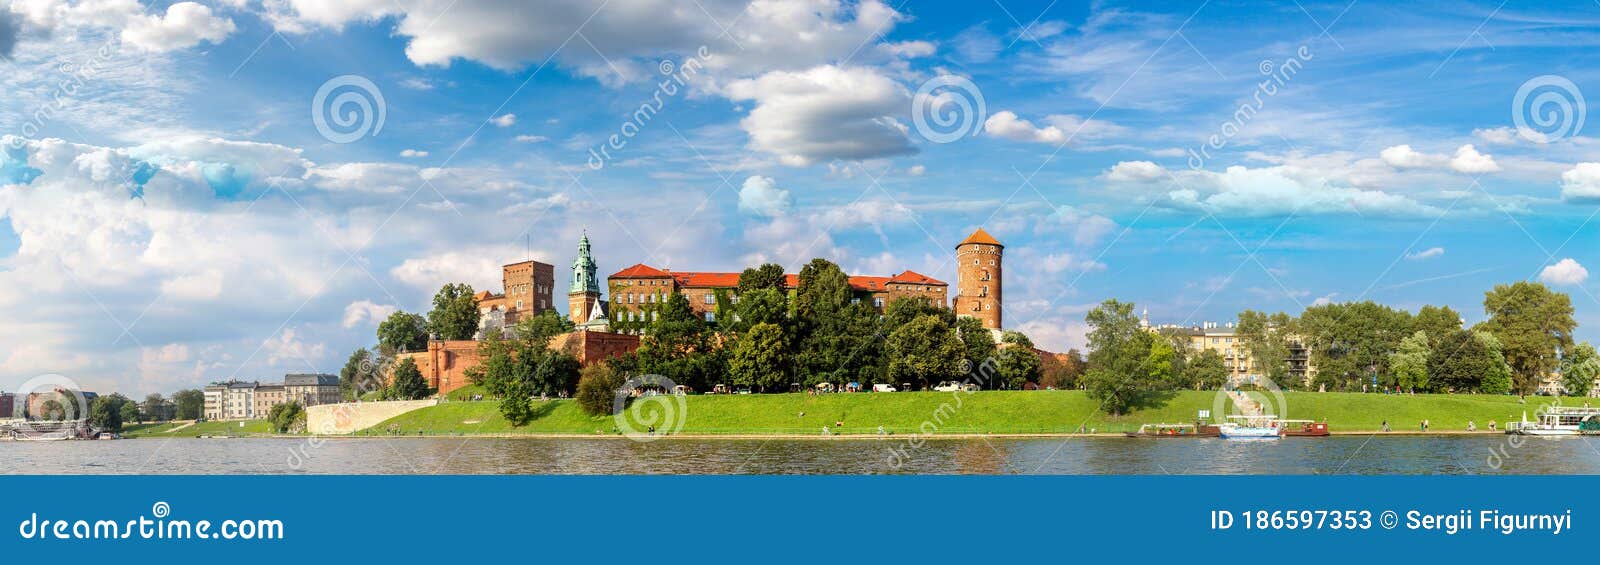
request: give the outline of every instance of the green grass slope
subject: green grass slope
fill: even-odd
[[[712,396],[702,395],[684,397],[685,415],[680,433],[713,435],[820,434],[825,425],[835,433],[876,434],[880,425],[889,433],[995,434],[1072,433],[1082,428],[1102,432],[1132,431],[1143,423],[1193,421],[1199,409],[1211,409],[1216,416],[1217,393],[1187,391],[1171,393],[1129,414],[1115,417],[1098,412],[1096,403],[1080,391],[988,391],[971,394],[923,392],[813,395],[793,394]],[[1461,431],[1471,419],[1483,430],[1490,418],[1502,423],[1518,418],[1525,409],[1529,415],[1554,399],[1536,396],[1523,403],[1513,396],[1465,395],[1397,395],[1289,392],[1282,397],[1286,410],[1278,408],[1278,399],[1269,396],[1268,409],[1295,418],[1327,420],[1335,431],[1377,431],[1386,419],[1396,431],[1415,430],[1422,419],[1430,419],[1433,431]],[[586,416],[572,400],[552,400],[542,405],[539,415],[524,426],[513,426],[500,415],[497,403],[453,401],[401,415],[360,432],[364,435],[616,434],[614,418]],[[1582,405],[1583,399],[1566,399],[1566,405]],[[1233,409],[1225,398],[1221,405],[1226,412]]]

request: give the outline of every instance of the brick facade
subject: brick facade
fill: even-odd
[[[482,291],[476,295],[481,316],[490,316],[492,311],[499,311],[506,326],[514,325],[522,315],[535,315],[541,312],[555,309],[554,295],[555,285],[553,266],[536,260],[503,265],[503,292],[498,294]]]
[[[737,289],[740,273],[712,272],[677,272],[636,264],[607,277],[614,311],[609,314],[612,322],[644,321],[646,305],[661,304],[671,293],[683,293],[694,312],[707,321],[715,321],[718,291],[724,292],[732,302],[737,300]],[[874,276],[848,276],[848,282],[857,295],[856,300],[867,301],[881,313],[890,301],[904,297],[925,299],[931,304],[942,308],[947,306],[948,283],[908,270],[890,277]],[[784,286],[791,291],[798,288],[798,275],[787,274]]]
[[[425,352],[404,353],[397,355],[397,359],[409,358],[413,360],[430,388],[437,389],[438,393],[445,394],[471,384],[465,372],[481,362],[478,348],[479,342],[474,340],[431,340]],[[640,344],[638,336],[592,331],[577,331],[555,336],[549,346],[554,349],[563,349],[575,356],[584,367],[596,361],[617,356],[636,350]]]
[[[986,328],[997,330],[1002,328],[1002,259],[1003,245],[997,240],[980,228],[956,246],[956,257],[958,268],[958,293],[952,304],[958,316],[968,316],[978,318]]]

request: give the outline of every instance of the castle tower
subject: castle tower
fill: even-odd
[[[1002,257],[1003,245],[980,227],[955,247],[958,268],[957,295],[952,304],[957,316],[970,316],[980,319],[986,328],[997,330],[1002,329]]]
[[[590,322],[592,317],[602,308],[600,303],[601,295],[598,284],[596,265],[592,257],[590,244],[585,231],[579,243],[579,253],[572,266],[572,283],[569,289],[569,317],[575,325],[582,326]]]

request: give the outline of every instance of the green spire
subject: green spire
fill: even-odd
[[[579,247],[579,253],[572,266],[573,278],[569,293],[600,292],[597,277],[597,267],[591,255],[591,246],[585,230],[580,240]]]

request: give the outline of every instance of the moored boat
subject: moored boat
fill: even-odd
[[[1224,423],[1219,428],[1220,437],[1233,440],[1274,440],[1282,438],[1282,430],[1277,424],[1276,417],[1272,415],[1235,415],[1228,418],[1240,421]]]
[[[1284,437],[1326,437],[1330,435],[1327,423],[1310,420],[1278,420],[1277,424]]]
[[[1127,437],[1152,438],[1187,438],[1218,437],[1220,432],[1218,426],[1207,424],[1203,422],[1198,422],[1191,424],[1171,424],[1165,423],[1143,424],[1137,432],[1126,432]]]
[[[1537,414],[1536,420],[1530,422],[1525,411],[1520,422],[1511,422],[1507,424],[1505,433],[1513,435],[1554,436],[1600,435],[1600,408],[1585,407],[1579,408],[1552,406]]]

